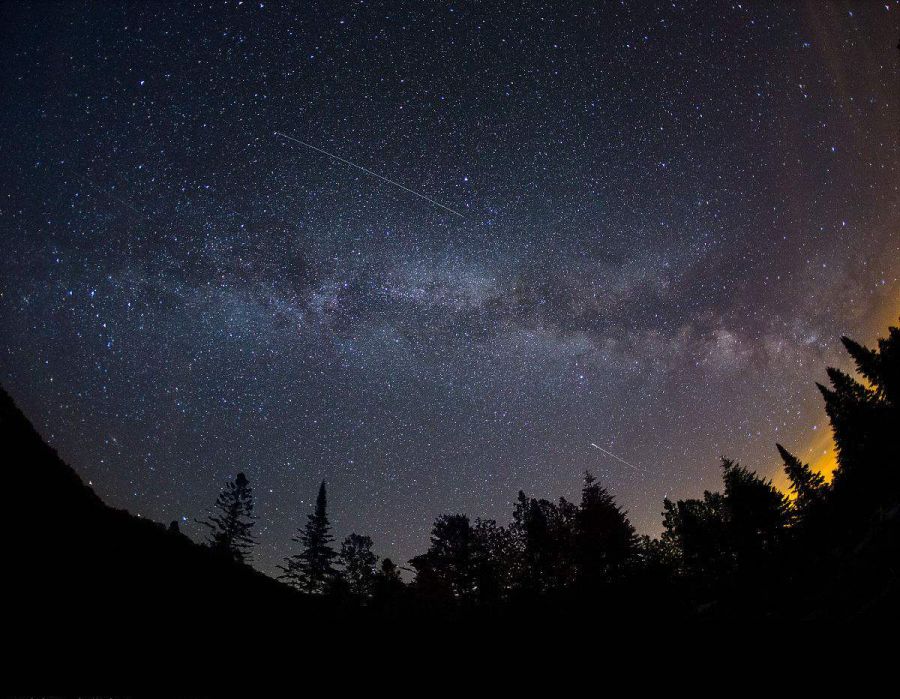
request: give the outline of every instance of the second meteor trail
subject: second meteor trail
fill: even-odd
[[[281,132],[275,131],[275,135],[289,140],[354,168],[399,188],[436,206],[460,218],[465,218],[461,213],[401,184],[364,167],[341,157]]]

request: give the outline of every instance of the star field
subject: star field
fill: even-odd
[[[772,477],[778,469],[775,441],[815,459],[827,426],[815,386],[827,364],[845,366],[839,334],[870,342],[900,314],[900,3],[737,3],[289,3],[229,2],[177,6],[165,3],[7,4],[1,10],[3,72],[0,188],[0,380],[46,437],[107,502],[161,521],[180,520],[189,534],[226,479],[244,470],[254,486],[260,520],[257,566],[271,572],[326,479],[335,533],[370,533],[380,554],[403,561],[424,549],[432,520],[456,511],[507,521],[518,489],[539,497],[577,496],[583,471],[589,467],[627,509],[640,533],[658,533],[663,496],[688,497],[717,486],[723,453]],[[298,138],[460,212],[462,218],[334,158],[276,135]],[[593,442],[637,467],[633,469],[590,447]]]

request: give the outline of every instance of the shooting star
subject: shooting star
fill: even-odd
[[[643,469],[628,462],[618,456],[594,443],[591,443],[591,446],[600,451],[617,460],[631,469],[641,473],[645,473],[644,469]]]
[[[355,163],[286,134],[276,131],[274,134],[299,144],[362,171],[367,174],[395,186],[459,217],[465,219],[463,215],[457,211],[436,201],[397,182]]]

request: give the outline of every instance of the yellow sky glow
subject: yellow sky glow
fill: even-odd
[[[814,437],[811,438],[805,450],[795,454],[802,461],[809,464],[813,470],[823,475],[830,481],[837,464],[837,459],[829,423],[826,418],[819,427]],[[875,326],[872,336],[865,339],[869,347],[873,346],[877,338],[885,336],[888,326],[897,326],[900,313],[900,298],[894,297],[884,307],[880,313],[874,314]],[[776,487],[790,496],[788,480],[783,468],[779,468],[772,480]]]

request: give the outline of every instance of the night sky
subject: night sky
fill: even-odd
[[[690,497],[719,486],[721,454],[774,477],[779,470],[775,441],[827,468],[827,424],[815,384],[828,364],[847,366],[837,338],[844,332],[870,344],[900,312],[900,2],[587,3],[266,3],[243,1],[209,3],[4,3],[0,15],[0,245],[0,380],[44,435],[108,503],[163,522],[177,519],[190,535],[226,480],[244,470],[255,488],[260,522],[256,566],[271,572],[312,506],[319,480],[327,479],[334,534],[368,533],[380,554],[402,561],[426,549],[430,524],[438,514],[460,512],[508,521],[516,493],[577,499],[584,469],[594,470],[643,533],[659,533],[663,497]]]

